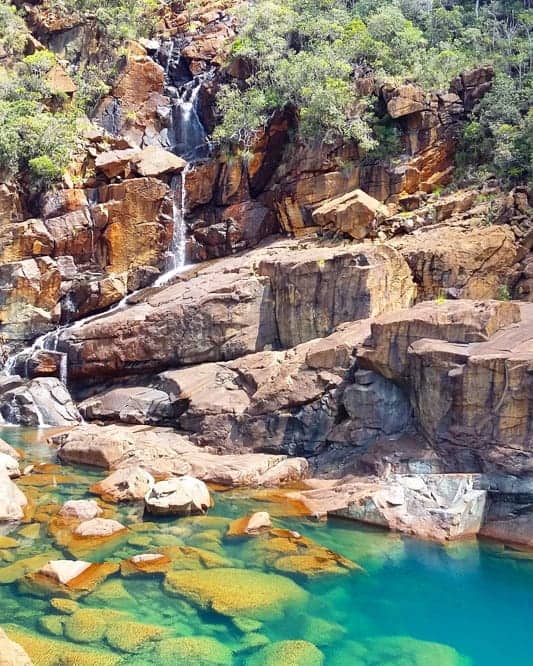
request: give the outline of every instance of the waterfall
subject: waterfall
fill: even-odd
[[[154,286],[161,286],[167,283],[176,275],[183,271],[186,265],[186,224],[185,220],[186,202],[186,176],[190,168],[188,163],[182,172],[172,178],[171,185],[173,229],[173,233],[165,272],[155,281]]]
[[[207,73],[194,78],[183,86],[178,97],[172,100],[172,109],[168,131],[169,150],[189,161],[205,158],[209,155],[210,149],[207,134],[199,115],[198,105],[200,92],[204,83],[211,74]]]

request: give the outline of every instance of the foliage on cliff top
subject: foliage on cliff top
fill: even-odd
[[[356,80],[370,74],[379,82],[415,81],[428,90],[446,90],[451,79],[462,70],[491,62],[512,84],[526,98],[531,95],[533,15],[529,0],[325,0],[263,0],[240,7],[241,31],[232,48],[232,59],[246,59],[251,66],[252,73],[246,82],[233,81],[222,87],[218,95],[218,104],[222,119],[213,136],[222,144],[248,144],[256,129],[263,126],[274,110],[290,106],[299,112],[299,136],[308,141],[332,141],[339,138],[356,140],[364,151],[375,150],[379,141],[379,127],[372,113],[371,101],[357,93]],[[520,123],[514,125],[521,133],[524,117],[519,111]]]

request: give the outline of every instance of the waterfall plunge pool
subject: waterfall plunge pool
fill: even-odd
[[[205,517],[155,519],[143,515],[141,506],[102,504],[106,517],[114,517],[129,528],[127,537],[110,543],[93,545],[83,556],[70,544],[59,545],[52,518],[65,500],[91,497],[88,486],[106,475],[100,470],[56,465],[54,451],[45,444],[46,431],[5,427],[0,436],[26,454],[23,465],[45,463],[36,473],[17,481],[30,500],[29,521],[16,525],[0,525],[0,625],[28,651],[36,666],[67,664],[120,665],[230,664],[248,666],[288,664],[347,666],[496,666],[531,663],[533,651],[533,554],[509,551],[500,546],[469,541],[445,547],[337,520],[320,523],[311,522],[263,491],[214,492],[215,508]],[[39,593],[24,583],[24,574],[49,559],[86,559],[92,562],[122,562],[131,556],[163,550],[181,553],[172,566],[177,573],[174,585],[165,584],[163,573],[124,575],[118,570],[88,594],[66,602],[59,592]],[[289,564],[293,547],[283,534],[236,538],[227,537],[228,524],[234,519],[262,509],[270,512],[275,529],[294,530],[319,547],[333,550],[362,568],[335,573],[306,576]]]

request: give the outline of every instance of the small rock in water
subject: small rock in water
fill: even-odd
[[[241,536],[257,534],[272,527],[270,516],[267,512],[262,511],[233,521],[230,525],[227,532],[227,536]]]
[[[54,560],[56,561],[51,561],[40,570],[40,573],[62,584],[68,584],[68,582],[79,576],[91,566],[91,563],[82,561],[70,560]]]
[[[75,518],[86,521],[100,516],[103,512],[102,510],[94,500],[68,500],[62,507],[59,513],[59,516]]]
[[[206,484],[198,479],[186,475],[181,477],[168,479],[155,484],[145,497],[145,506],[148,512],[158,515],[188,515],[192,513],[205,513],[211,505],[211,498]]]
[[[142,500],[154,485],[155,481],[152,475],[140,467],[131,467],[117,470],[110,475],[105,479],[91,486],[90,491],[112,501],[129,501]]]
[[[110,519],[95,518],[83,522],[75,528],[74,533],[75,535],[83,537],[107,537],[126,529],[122,524],[117,521]]]

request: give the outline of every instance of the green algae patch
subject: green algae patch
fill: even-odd
[[[157,646],[155,650],[155,663],[167,666],[170,664],[173,666],[189,666],[193,665],[202,666],[230,666],[232,663],[232,653],[230,649],[212,637],[194,636],[163,640]]]
[[[324,655],[315,645],[307,641],[301,640],[287,640],[274,643],[267,646],[255,653],[246,660],[246,666],[323,666],[324,662]]]
[[[121,660],[119,656],[110,652],[78,646],[73,646],[65,641],[41,636],[20,628],[14,625],[5,625],[4,628],[9,638],[19,644],[25,649],[35,666],[117,666]]]
[[[443,644],[418,640],[411,637],[394,636],[392,637],[378,637],[362,642],[349,641],[339,650],[334,651],[328,662],[332,666],[345,666],[348,662],[352,666],[471,666],[471,661],[451,647]]]
[[[110,646],[120,651],[130,653],[135,653],[153,641],[159,640],[165,636],[166,632],[163,628],[132,621],[127,621],[118,623],[109,627],[106,633],[106,639]]]
[[[319,617],[304,615],[297,617],[294,623],[297,633],[299,637],[308,639],[315,644],[320,647],[338,644],[343,640],[346,634],[346,629],[339,624]]]
[[[164,586],[168,593],[175,594],[204,609],[211,609],[219,613],[230,617],[243,616],[255,619],[269,619],[281,617],[287,607],[305,603],[308,597],[308,593],[290,579],[282,576],[251,570],[225,568],[194,571],[171,571],[166,576]]]

